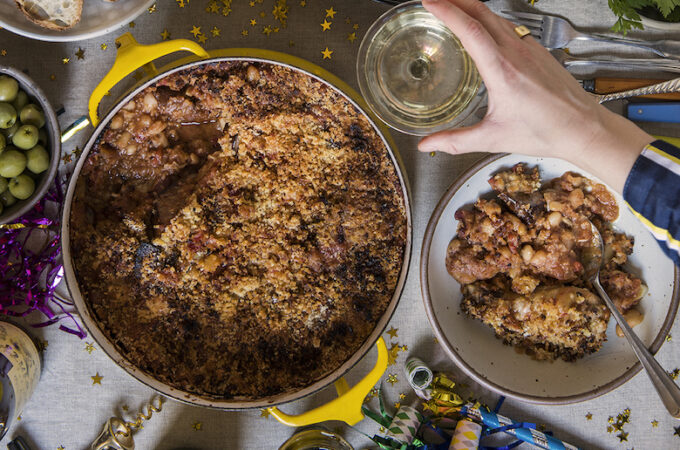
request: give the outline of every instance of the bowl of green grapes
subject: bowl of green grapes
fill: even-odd
[[[26,213],[45,195],[56,175],[61,154],[60,132],[55,113],[43,92],[34,82],[23,73],[10,67],[0,66],[0,224],[9,223]]]

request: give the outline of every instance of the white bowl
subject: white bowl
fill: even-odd
[[[84,40],[106,34],[130,22],[153,4],[155,0],[119,0],[115,2],[106,2],[102,0],[84,0],[81,20],[74,27],[61,31],[44,28],[30,21],[17,7],[14,0],[0,0],[0,26],[17,34],[39,40],[60,42]]]
[[[645,30],[655,30],[671,32],[680,32],[680,22],[665,22],[652,19],[640,14],[641,22]]]
[[[567,171],[575,171],[600,182],[596,177],[562,160],[514,155],[495,155],[487,158],[467,172],[449,188],[434,211],[425,233],[421,257],[421,288],[428,317],[440,344],[457,365],[480,384],[503,395],[534,403],[555,404],[571,403],[590,399],[615,389],[636,374],[641,367],[627,341],[615,335],[615,319],[610,319],[607,335],[608,339],[599,351],[574,362],[554,361],[537,361],[502,343],[486,325],[465,315],[458,306],[462,297],[459,283],[446,271],[445,262],[447,245],[456,234],[458,222],[453,215],[460,207],[471,204],[481,195],[493,191],[487,181],[492,175],[519,162],[525,162],[530,166],[538,165],[544,181],[560,176]],[[633,329],[653,353],[659,349],[672,325],[679,302],[678,283],[680,272],[663,252],[653,237],[626,206],[621,196],[615,194],[621,210],[613,227],[635,237],[634,251],[629,260],[634,272],[648,285],[649,291],[640,304],[645,320]]]

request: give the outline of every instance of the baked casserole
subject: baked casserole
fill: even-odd
[[[306,387],[337,369],[364,343],[391,302],[401,271],[407,239],[407,217],[400,178],[387,149],[367,118],[343,96],[311,76],[279,65],[260,62],[219,62],[175,72],[141,91],[110,120],[86,161],[77,184],[71,215],[73,260],[82,293],[100,327],[130,363],[168,385],[203,396],[240,399],[257,399]]]

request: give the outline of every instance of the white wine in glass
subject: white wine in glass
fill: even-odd
[[[475,65],[459,41],[446,25],[423,8],[420,1],[411,1],[394,7],[381,16],[369,29],[362,41],[358,54],[357,71],[360,90],[371,109],[389,126],[408,134],[423,135],[459,126],[478,108],[485,98],[485,90]]]

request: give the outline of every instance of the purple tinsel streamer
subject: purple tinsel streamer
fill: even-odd
[[[53,185],[43,198],[27,213],[11,224],[0,226],[0,313],[11,316],[26,316],[35,311],[41,312],[46,319],[31,325],[35,327],[44,327],[68,319],[76,328],[60,324],[60,329],[84,339],[86,333],[75,319],[65,308],[69,303],[55,297],[55,289],[63,277],[63,267],[61,263],[60,230],[60,223],[58,219],[51,219],[45,216],[46,204],[53,203],[58,210],[64,201],[63,186],[66,180],[57,176]],[[31,250],[28,242],[35,233],[42,233],[46,241],[38,251]],[[36,236],[36,241],[44,238]]]

